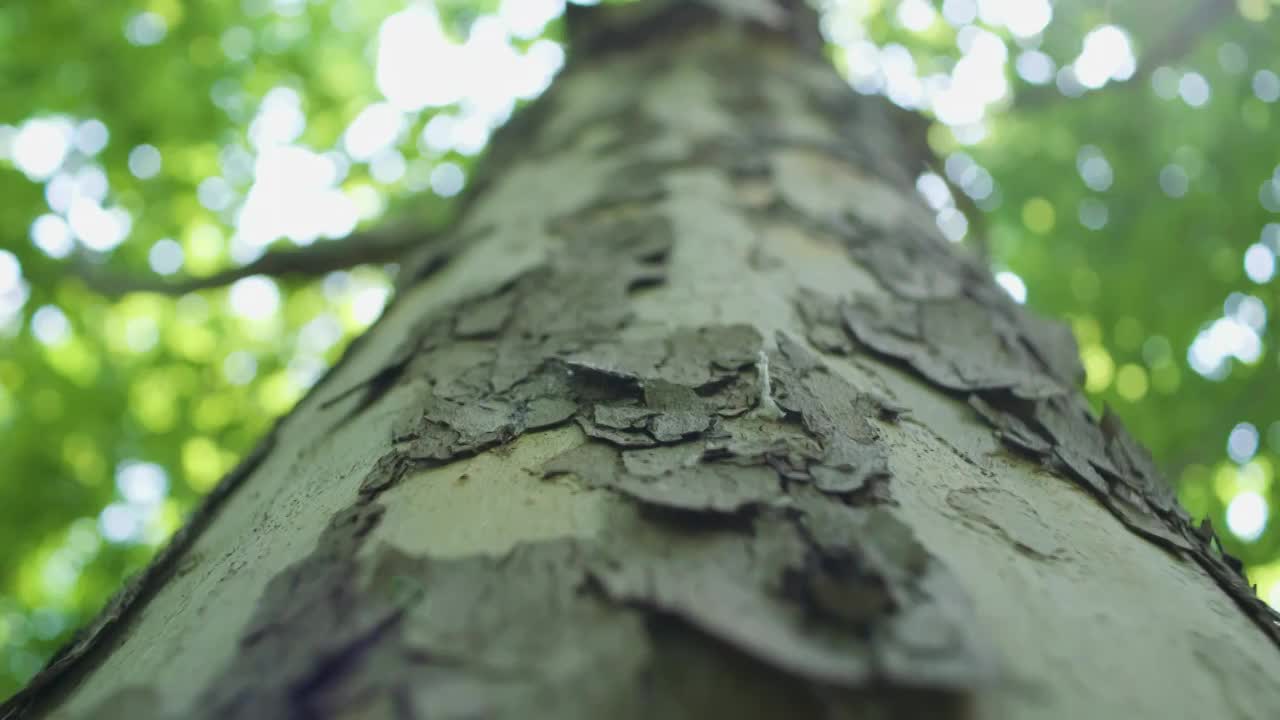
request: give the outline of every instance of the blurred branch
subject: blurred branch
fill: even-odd
[[[1173,26],[1172,31],[1140,57],[1140,63],[1135,72],[1128,80],[1118,84],[1119,87],[1137,87],[1145,83],[1157,67],[1173,64],[1193,53],[1201,37],[1235,11],[1235,0],[1201,0]],[[1031,89],[1018,95],[1013,104],[1013,110],[1039,109],[1066,98],[1052,84]]]
[[[1235,0],[1201,0],[1175,27],[1171,33],[1165,37],[1163,41],[1144,56],[1142,64],[1128,82],[1132,83],[1148,79],[1156,67],[1174,63],[1191,54],[1197,46],[1199,39],[1215,25],[1233,13],[1235,8]]]
[[[207,276],[172,278],[117,273],[94,266],[82,258],[73,263],[73,271],[92,291],[112,298],[140,292],[179,295],[195,291],[226,286],[246,277],[256,275],[313,277],[362,264],[396,261],[414,246],[429,242],[430,236],[410,223],[379,226],[366,232],[353,233],[342,240],[316,243],[305,247],[268,252],[252,262]]]

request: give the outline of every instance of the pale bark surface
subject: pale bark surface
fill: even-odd
[[[1085,414],[1070,336],[1014,307],[977,267],[948,249],[914,195],[903,143],[872,100],[857,99],[802,35],[758,26],[789,21],[765,1],[736,3],[756,25],[713,18],[692,6],[581,41],[587,56],[568,70],[551,93],[496,139],[488,169],[452,236],[404,262],[401,294],[385,316],[222,488],[148,575],[6,710],[59,717],[877,717],[1074,718],[1268,718],[1280,716],[1277,622],[1176,506],[1146,457],[1112,418],[1099,425]]]

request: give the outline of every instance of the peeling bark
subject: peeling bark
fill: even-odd
[[[1196,716],[1269,717],[1280,710],[1277,616],[1257,599],[1207,527],[1193,528],[1145,452],[1112,416],[1091,418],[1077,388],[1081,375],[1070,333],[1011,304],[978,265],[950,250],[913,194],[906,147],[875,101],[855,98],[815,51],[816,27],[802,3],[708,1],[575,10],[572,33],[580,55],[550,93],[499,135],[451,240],[415,251],[394,305],[254,456],[226,482],[143,578],[0,713],[0,717],[764,717],[1038,718]]]

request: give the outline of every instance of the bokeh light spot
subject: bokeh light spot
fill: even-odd
[[[1256,22],[1263,22],[1270,16],[1271,8],[1266,0],[1237,0],[1236,6],[1242,16],[1249,20]]]
[[[1124,364],[1115,375],[1116,392],[1124,399],[1131,402],[1136,402],[1142,399],[1147,393],[1149,386],[1147,373],[1141,366],[1134,364]]]
[[[70,121],[64,118],[52,117],[27,120],[20,128],[12,142],[11,156],[14,163],[31,181],[44,181],[53,175],[62,165],[72,145],[74,129]]]
[[[1256,97],[1266,103],[1274,103],[1280,100],[1280,75],[1267,69],[1257,71],[1252,79],[1252,89]]]
[[[158,505],[166,496],[168,491],[168,476],[159,464],[131,460],[121,464],[116,471],[116,486],[122,497],[131,504],[142,506]]]
[[[160,43],[167,33],[168,26],[163,16],[150,11],[136,14],[127,20],[124,30],[125,37],[131,43],[138,46],[150,46]]]
[[[404,177],[407,168],[407,164],[403,155],[394,149],[385,149],[371,159],[369,165],[370,176],[379,183],[386,185],[392,184]]]
[[[1049,25],[1053,15],[1052,7],[1048,0],[983,0],[980,5],[980,13],[984,22],[992,23],[997,20],[1016,36],[1023,38],[1028,38],[1038,35]]]
[[[89,198],[78,197],[73,202],[67,216],[68,223],[73,233],[86,248],[98,252],[107,252],[117,247],[127,238],[132,226],[132,218],[126,210],[117,207],[105,208]]]
[[[59,259],[66,257],[74,247],[73,236],[70,227],[62,217],[54,214],[44,214],[37,217],[31,226],[30,233],[33,244],[45,254],[52,258]]]
[[[1077,155],[1077,169],[1082,179],[1089,188],[1098,192],[1104,192],[1112,186],[1114,179],[1114,170],[1100,149],[1092,145],[1086,145],[1081,147]]]
[[[1226,518],[1228,527],[1232,534],[1246,542],[1256,541],[1266,529],[1269,510],[1267,500],[1257,492],[1247,491],[1238,494],[1232,499],[1227,508]]]
[[[39,308],[32,314],[31,325],[32,332],[38,341],[47,346],[57,346],[66,341],[71,335],[71,326],[65,314],[58,307],[51,305],[46,305]]]
[[[503,0],[498,8],[498,16],[512,36],[527,40],[538,36],[549,22],[564,12],[565,0]]]
[[[1260,204],[1268,211],[1276,213],[1280,213],[1280,180],[1273,178],[1264,181],[1260,186],[1258,196]]]
[[[937,14],[932,5],[924,0],[903,0],[899,5],[895,16],[899,25],[914,32],[925,32],[937,20]]]
[[[1229,357],[1248,364],[1256,363],[1262,355],[1262,342],[1256,329],[1246,322],[1255,317],[1258,305],[1251,302],[1246,304],[1243,319],[1232,314],[1218,319],[1200,331],[1188,349],[1187,362],[1195,372],[1205,378],[1217,381],[1225,379],[1230,374]]]
[[[380,315],[390,294],[388,288],[376,286],[361,288],[354,295],[351,302],[351,309],[354,320],[362,327],[372,324]]]
[[[945,180],[940,176],[931,172],[922,173],[917,179],[916,189],[931,207],[936,210],[952,205],[954,201]]]
[[[457,101],[462,94],[465,77],[460,68],[465,60],[445,36],[434,11],[430,6],[416,5],[387,17],[379,29],[376,68],[376,82],[379,89],[394,107],[407,111],[416,111],[429,106],[443,106]],[[450,72],[422,73],[422,68],[450,68]]]
[[[249,127],[248,133],[251,144],[260,150],[275,146],[291,143],[301,135],[306,126],[306,117],[302,110],[302,99],[299,93],[291,87],[281,86],[270,89],[264,96]]]
[[[152,270],[158,274],[165,275],[172,275],[182,268],[184,257],[182,246],[171,238],[164,238],[153,244],[148,253],[148,261]]]
[[[1258,450],[1260,437],[1256,426],[1247,422],[1242,422],[1233,427],[1228,437],[1227,444],[1227,452],[1229,457],[1238,464],[1243,464],[1252,459]]]
[[[16,256],[7,250],[0,249],[0,332],[3,332],[9,323],[16,321],[30,294],[29,286],[22,278],[21,266]]]
[[[1021,304],[1026,302],[1027,296],[1027,287],[1021,277],[1010,271],[1002,271],[995,274],[995,280],[1015,302]]]
[[[228,302],[233,313],[241,317],[254,320],[262,320],[270,317],[277,312],[280,302],[280,295],[276,282],[265,276],[258,275],[244,278],[235,282],[231,287],[228,294]]]
[[[116,502],[106,506],[99,515],[99,530],[105,540],[112,543],[127,543],[136,541],[141,535],[143,528],[143,519],[140,512],[134,507],[127,503]]]
[[[935,219],[936,225],[948,241],[955,243],[961,242],[967,234],[969,226],[968,220],[964,213],[955,208],[949,207],[939,211]]]
[[[1055,63],[1049,55],[1037,50],[1030,50],[1020,53],[1015,62],[1015,68],[1019,76],[1028,83],[1035,85],[1045,85],[1052,82],[1057,69]]]
[[[1185,73],[1180,80],[1178,86],[1178,94],[1187,105],[1196,108],[1204,106],[1210,100],[1210,86],[1206,78],[1199,73],[1194,71]]]
[[[245,351],[238,350],[229,354],[223,363],[223,373],[228,382],[234,385],[241,386],[249,384],[257,374],[257,362],[253,355]]]
[[[95,155],[102,151],[108,143],[110,134],[106,125],[98,119],[90,119],[83,122],[76,128],[74,140],[76,149],[83,154],[90,157]]]
[[[344,148],[351,157],[358,161],[367,161],[380,152],[392,146],[397,140],[404,127],[404,117],[391,103],[373,103],[363,109],[349,125],[343,137]]]
[[[157,345],[159,338],[159,328],[154,318],[149,316],[130,317],[126,322],[124,340],[126,348],[133,353],[144,353],[149,351]]]
[[[240,61],[248,58],[253,49],[253,32],[247,28],[242,26],[235,26],[225,31],[222,35],[220,41],[221,48],[228,59],[234,61]]]
[[[276,145],[265,150],[259,155],[254,169],[255,179],[237,216],[238,234],[249,251],[260,251],[279,238],[284,237],[299,245],[307,245],[321,237],[338,238],[348,234],[356,227],[359,217],[355,201],[336,186],[344,170],[331,154],[320,154],[296,145]]]
[[[1114,363],[1109,353],[1101,345],[1092,345],[1086,347],[1082,350],[1081,359],[1086,372],[1086,391],[1092,393],[1099,393],[1105,391],[1110,385],[1114,376]]]
[[[1107,225],[1109,217],[1109,211],[1106,204],[1094,198],[1086,198],[1081,201],[1078,211],[1078,217],[1081,225],[1091,230],[1101,230]]]
[[[1260,243],[1255,243],[1246,250],[1243,260],[1245,272],[1249,279],[1255,283],[1262,284],[1268,282],[1273,278],[1276,268],[1276,256],[1270,248]]]
[[[460,193],[465,184],[465,176],[461,168],[453,163],[446,162],[438,165],[433,169],[430,178],[430,184],[433,191],[442,197],[452,197]]]
[[[162,159],[160,151],[155,147],[149,144],[143,144],[132,149],[128,157],[128,166],[131,173],[139,179],[149,179],[156,176],[161,168]]]
[[[195,435],[182,444],[181,458],[184,476],[189,486],[198,493],[208,492],[217,482],[223,473],[223,454],[215,443],[207,437]]]
[[[951,24],[956,27],[961,27],[971,23],[978,17],[978,6],[976,0],[944,0],[942,7],[943,17]]]
[[[235,199],[235,193],[225,179],[214,176],[201,181],[197,187],[197,196],[199,201],[205,208],[217,212],[227,209]]]
[[[1040,197],[1035,197],[1025,203],[1022,210],[1022,220],[1026,227],[1033,232],[1040,234],[1046,234],[1053,230],[1056,222],[1056,214],[1053,206],[1047,199]]]
[[[1098,89],[1111,80],[1123,81],[1132,76],[1136,69],[1136,61],[1128,35],[1125,31],[1115,25],[1102,25],[1092,30],[1085,36],[1081,53],[1072,64],[1075,77],[1085,88]]]

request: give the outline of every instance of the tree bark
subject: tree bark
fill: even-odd
[[[1280,626],[1204,529],[1193,528],[1143,451],[1110,416],[1095,422],[1077,389],[1081,374],[1069,332],[1026,314],[999,291],[981,267],[950,250],[914,193],[910,150],[876,100],[855,97],[821,55],[813,17],[768,1],[703,1],[587,10],[572,20],[575,60],[548,94],[499,134],[454,233],[403,260],[398,299],[327,377],[220,486],[168,548],[2,712],[0,717],[675,718],[689,717],[1268,718],[1280,715]]]

